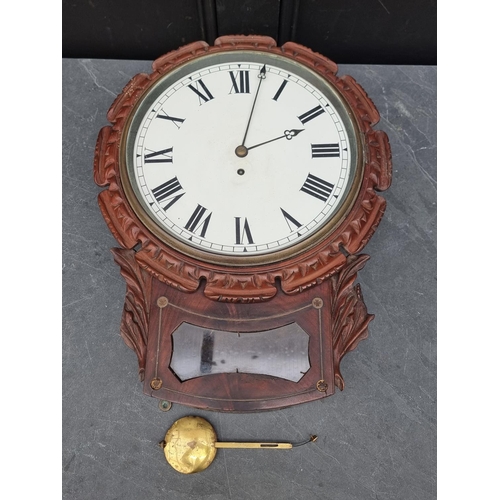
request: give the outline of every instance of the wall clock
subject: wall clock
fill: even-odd
[[[376,192],[388,189],[391,179],[391,153],[386,133],[372,128],[380,119],[377,110],[358,83],[349,76],[338,77],[336,63],[291,41],[278,48],[273,39],[261,36],[223,36],[210,46],[200,40],[156,59],[152,73],[135,75],[107,112],[110,124],[101,130],[96,145],[94,165],[95,183],[105,188],[97,198],[105,220],[120,246],[112,251],[127,285],[120,335],[136,353],[145,393],[163,400],[201,408],[224,411],[257,411],[283,407],[328,396],[345,386],[340,369],[341,358],[367,336],[367,327],[373,316],[368,314],[355,278],[369,256],[360,254],[382,218],[386,203]]]

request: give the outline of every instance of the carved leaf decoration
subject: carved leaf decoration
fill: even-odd
[[[339,79],[344,83],[348,98],[356,110],[358,115],[365,124],[364,126],[366,131],[370,130],[370,127],[378,123],[380,119],[380,115],[373,103],[364,90],[357,82],[354,78],[349,75],[344,75]]]
[[[134,96],[140,91],[147,87],[151,80],[151,76],[143,73],[141,73],[134,76],[128,83],[123,90],[121,94],[118,95],[108,111],[107,118],[110,123],[114,123],[121,118],[125,117],[129,109],[135,102]]]
[[[107,165],[108,155],[106,154],[106,150],[110,137],[112,129],[110,126],[105,126],[100,130],[95,148],[94,157],[94,182],[99,186],[104,187],[110,183],[107,173]],[[115,173],[113,171],[110,177]]]
[[[342,391],[344,387],[344,382],[340,370],[340,361],[346,353],[356,348],[359,342],[368,337],[368,325],[375,315],[368,314],[363,299],[360,286],[354,284],[358,271],[362,269],[369,258],[369,255],[350,255],[347,259],[346,265],[336,274],[331,278],[332,290],[332,300],[331,305],[333,317],[332,332],[334,355],[334,369],[335,385]]]
[[[373,169],[373,174],[375,182],[375,188],[379,191],[384,191],[390,187],[392,180],[392,155],[388,137],[386,133],[379,130],[375,131],[371,130],[367,135],[367,143],[369,148],[370,158],[370,165]]]
[[[147,336],[149,321],[149,302],[151,286],[151,275],[143,270],[138,264],[136,260],[134,251],[115,248],[111,250],[114,256],[115,261],[120,267],[120,271],[126,282],[127,287],[120,331],[121,335],[127,346],[131,348],[137,355],[139,367],[139,377],[143,382],[146,360],[147,340]]]

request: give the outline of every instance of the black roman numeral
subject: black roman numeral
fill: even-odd
[[[304,184],[300,190],[325,202],[327,201],[333,190],[334,185],[322,179],[311,174],[309,174]]]
[[[280,207],[282,213],[284,217],[291,232],[292,232],[301,227],[303,225],[302,224]],[[293,228],[291,224],[292,224],[297,227],[296,228],[296,229]],[[300,233],[298,233],[299,235],[300,237]]]
[[[173,157],[168,154],[173,153],[173,148],[168,148],[163,150],[149,153],[144,155],[144,163],[173,163]]]
[[[232,71],[229,72],[231,79],[232,83],[232,87],[229,93],[250,93],[250,89],[249,70],[236,71],[239,75],[239,84],[237,78],[234,72]]]
[[[180,118],[167,115],[167,114],[162,115],[158,113],[157,118],[168,120],[170,121],[179,129],[181,124],[186,120],[181,118]]]
[[[173,196],[174,194],[183,189],[176,176],[168,181],[158,186],[152,190],[152,194],[159,203],[165,200],[169,200],[171,201],[162,208],[166,211],[169,208],[181,198],[185,193],[182,193],[176,196]]]
[[[235,217],[235,221],[236,243],[237,245],[244,244],[245,236],[249,244],[253,244],[254,243],[248,222],[246,218],[242,226],[240,217]]]
[[[311,150],[312,158],[340,157],[340,148],[338,143],[332,143],[330,144],[311,144]]]
[[[198,97],[200,105],[214,98],[202,80],[203,79],[199,79],[192,84],[187,85]]]
[[[283,81],[276,93],[272,99],[276,101],[277,101],[283,91],[285,87],[288,82],[288,80],[283,80]]]
[[[319,104],[317,107],[313,108],[305,113],[301,115],[298,117],[302,124],[305,124],[311,120],[325,112],[325,111]]]
[[[195,234],[201,228],[200,236],[204,238],[211,218],[212,213],[210,213],[203,218],[207,209],[199,204],[198,205],[185,226],[185,229]]]

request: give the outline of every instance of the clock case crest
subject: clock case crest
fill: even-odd
[[[303,46],[290,41],[279,48],[272,38],[260,36],[225,36],[217,39],[212,47],[200,40],[162,56],[153,62],[151,74],[138,74],[131,79],[109,109],[107,119],[112,124],[102,128],[97,139],[94,158],[94,179],[97,185],[107,188],[98,195],[98,203],[105,221],[120,246],[112,251],[127,286],[120,332],[126,344],[136,352],[145,392],[152,396],[196,407],[224,411],[257,411],[287,406],[334,394],[335,387],[343,391],[344,383],[339,367],[342,357],[368,335],[368,325],[374,316],[367,313],[359,285],[355,284],[356,275],[370,257],[359,254],[375,231],[384,213],[386,202],[377,192],[386,190],[391,184],[392,167],[390,146],[386,133],[372,128],[380,119],[378,111],[359,84],[349,75],[338,77],[335,63]],[[185,63],[208,54],[238,50],[255,51],[274,54],[299,62],[320,75],[335,88],[344,100],[357,130],[360,143],[360,173],[359,188],[349,208],[333,230],[303,251],[282,260],[241,266],[210,262],[201,255],[186,254],[173,244],[167,243],[141,221],[128,197],[123,176],[125,171],[122,147],[128,121],[137,103],[161,77]],[[311,369],[298,384],[269,376],[241,373],[212,374],[181,383],[168,366],[172,354],[171,335],[179,319],[169,321],[173,295],[201,317],[238,317],[241,311],[242,324],[252,316],[256,318],[270,317],[276,308],[297,307],[320,298],[323,314],[320,334],[308,332],[318,348],[309,352]],[[315,370],[320,368],[318,381],[309,380]],[[152,368],[160,365],[162,377]],[[297,313],[295,320],[300,323],[302,313]],[[163,307],[160,298],[166,299],[168,305]]]

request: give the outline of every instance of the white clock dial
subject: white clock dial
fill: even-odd
[[[161,229],[190,247],[214,254],[243,256],[268,254],[286,249],[311,237],[333,217],[345,202],[355,175],[357,155],[354,129],[340,98],[317,76],[277,57],[258,57],[240,53],[228,58],[212,57],[194,66],[190,65],[160,81],[139,108],[131,122],[127,144],[128,173],[135,194],[144,211]]]

